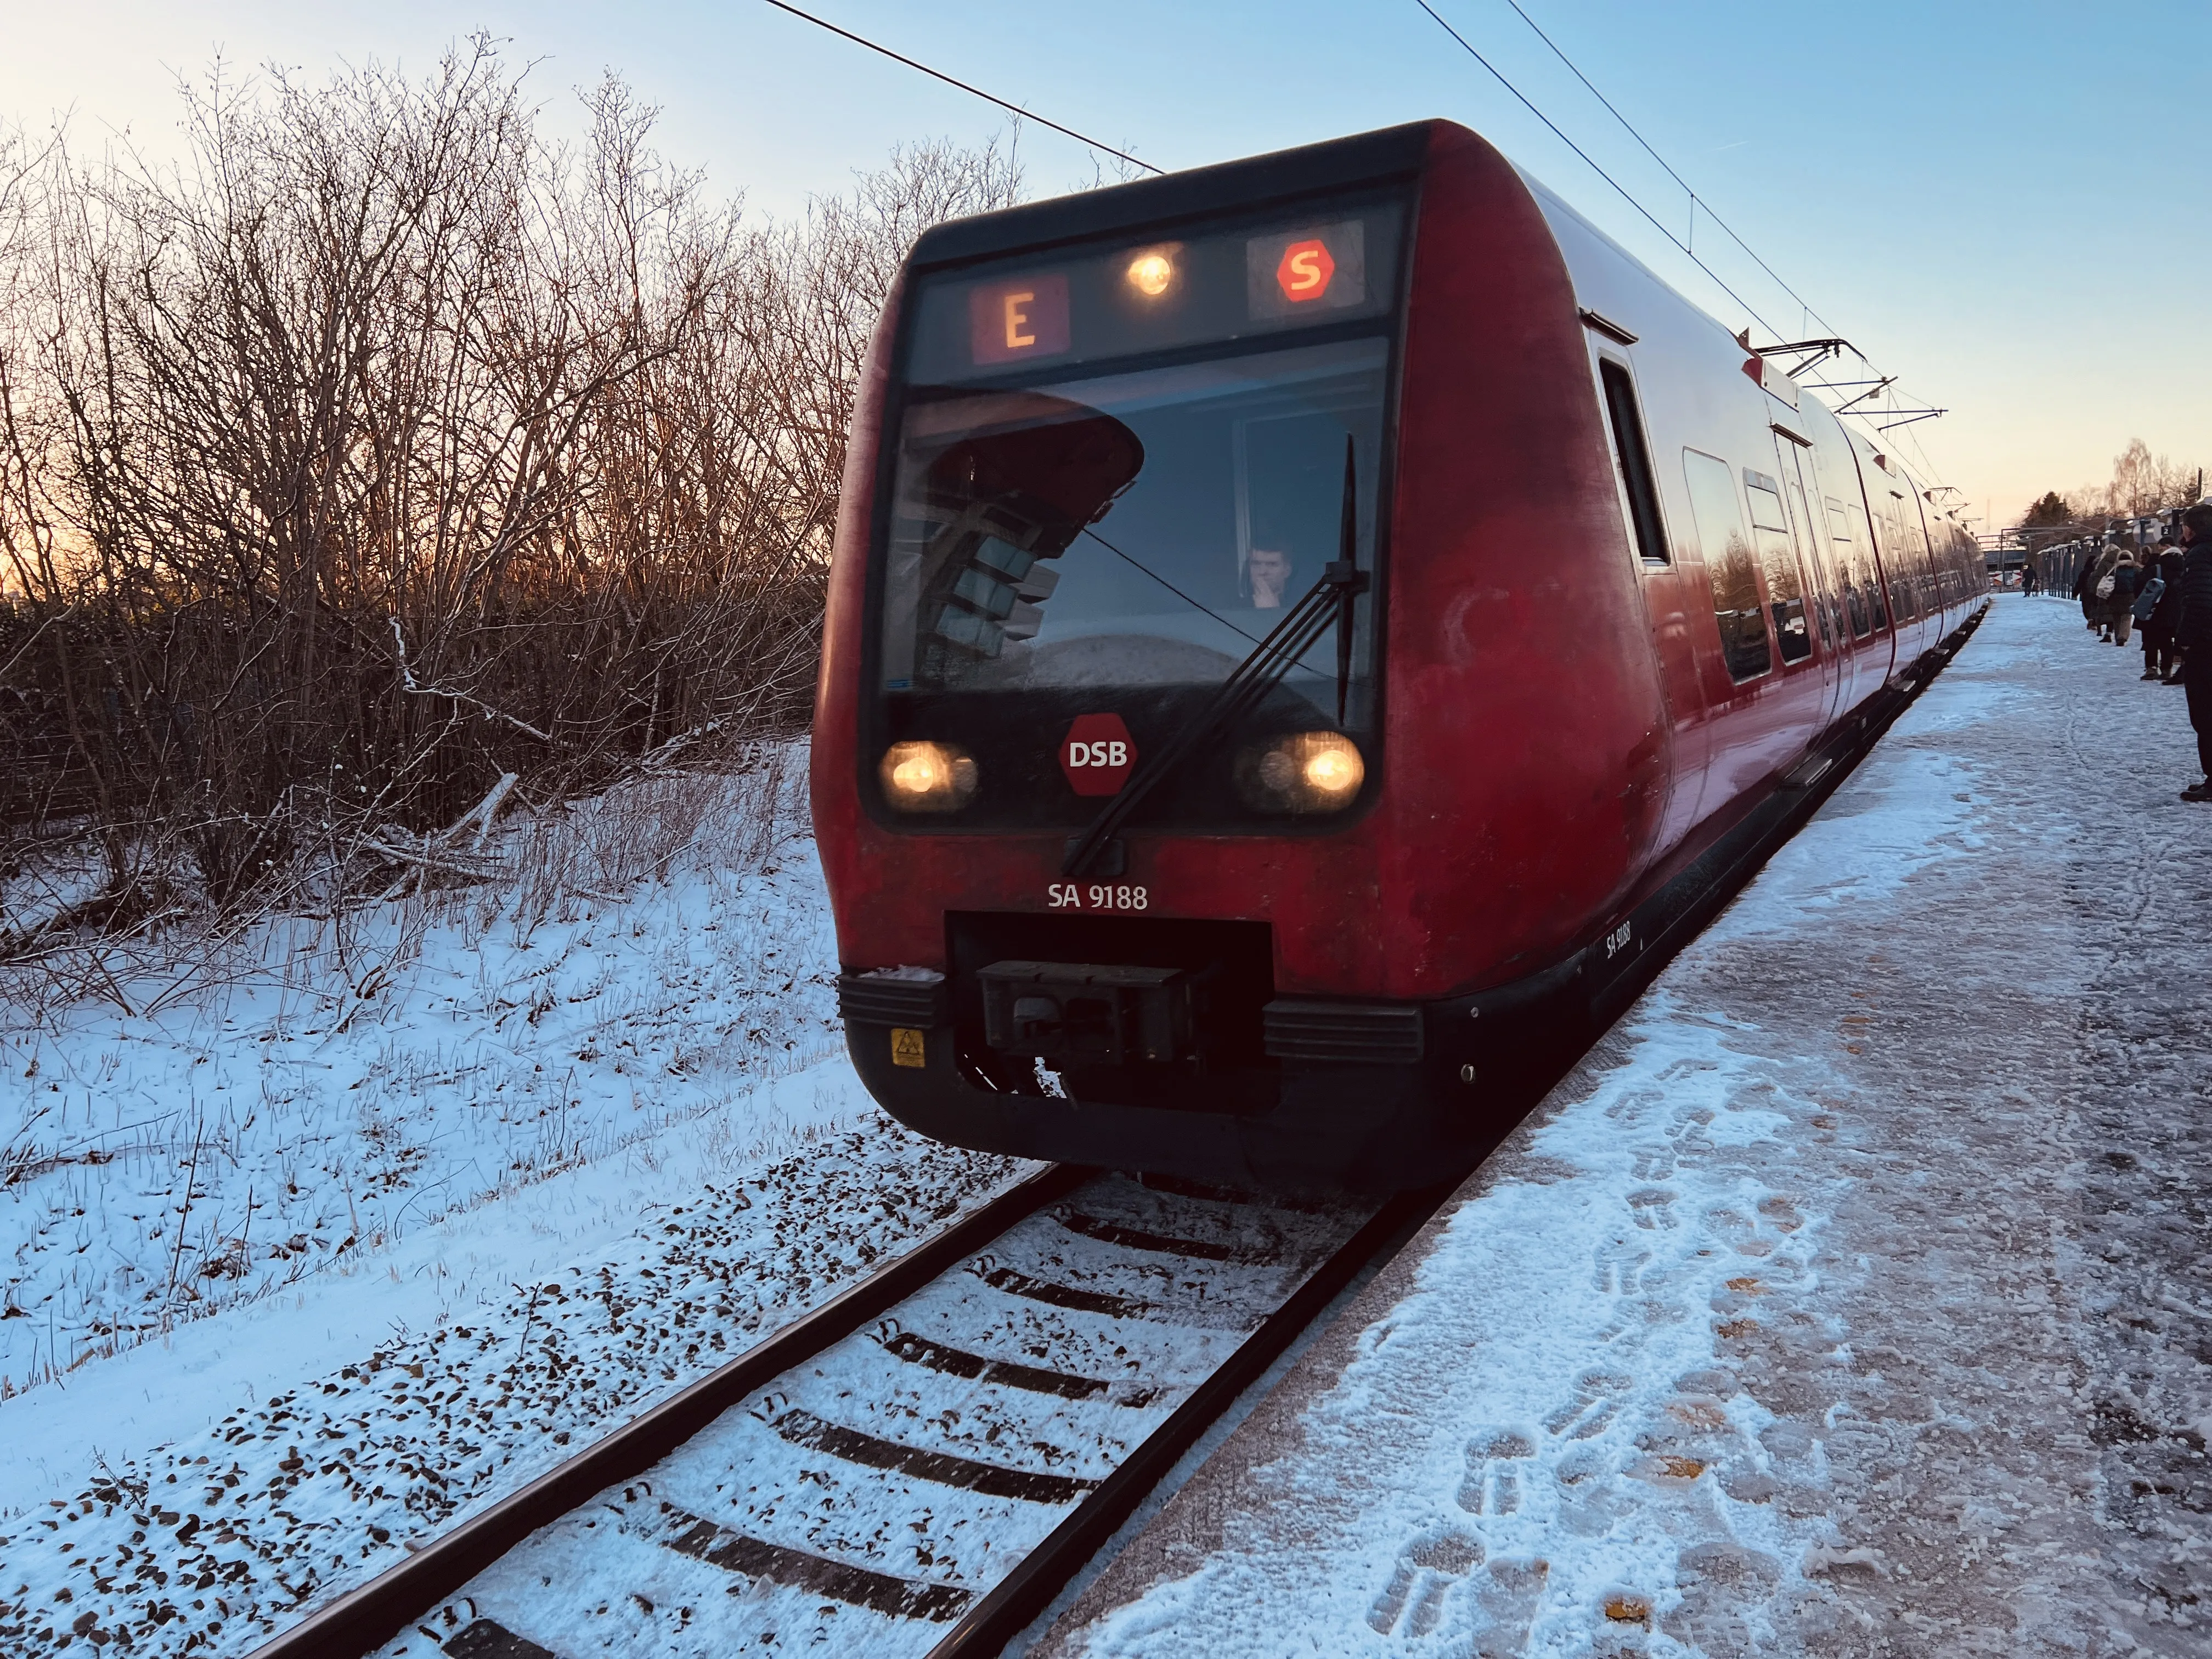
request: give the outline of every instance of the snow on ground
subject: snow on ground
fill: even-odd
[[[732,780],[666,780],[511,830],[504,878],[327,923],[272,920],[184,984],[148,974],[33,1019],[27,997],[0,1030],[0,1243],[7,1249],[0,1371],[0,1651],[34,1655],[89,1643],[137,1653],[238,1652],[738,1350],[1019,1175],[1023,1167],[924,1143],[878,1113],[843,1060],[830,989],[835,952],[813,849],[801,834],[789,767]]]
[[[666,779],[509,832],[510,878],[324,919],[272,918],[216,956],[127,978],[108,995],[0,1022],[0,1399],[214,1312],[281,1294],[337,1261],[558,1170],[595,1161],[681,1121],[718,1112],[754,1085],[837,1052],[832,945],[811,845],[798,835],[793,771],[785,764],[732,779]],[[726,1120],[733,1134],[772,1137],[794,1126]],[[34,975],[17,971],[4,988],[27,1005]]]
[[[2212,1012],[2205,936],[2212,812],[2174,799],[2194,775],[2180,695],[2137,680],[2140,658],[2091,642],[2071,605],[2008,599],[1851,779],[1333,1329],[1034,1650],[1048,1655],[2202,1655],[2212,1625],[2212,1093],[2203,1061]]]

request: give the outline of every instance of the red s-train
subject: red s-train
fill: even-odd
[[[855,1066],[887,1110],[926,1133],[966,1146],[1238,1184],[1390,1187],[1436,1180],[1526,1107],[1504,1085],[1538,1021],[1609,1016],[1954,644],[1983,586],[1975,545],[1906,473],[1468,131],[1432,121],[952,222],[921,237],[885,309],[856,411],[836,540],[811,763],[815,817],[840,938],[842,1002]]]

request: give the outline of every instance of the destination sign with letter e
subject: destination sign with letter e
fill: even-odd
[[[977,285],[969,295],[972,360],[978,365],[1006,364],[1064,354],[1070,347],[1068,283],[1064,274],[1042,273]]]

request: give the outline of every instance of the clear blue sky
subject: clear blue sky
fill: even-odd
[[[1522,0],[1522,5],[1698,191],[1835,327],[1946,418],[1910,428],[1938,471],[2002,523],[2043,489],[2102,479],[2127,440],[2212,466],[2212,379],[2203,357],[2212,318],[2212,89],[2190,124],[2178,79],[2212,82],[2212,4],[2204,0],[1853,0],[1848,4]],[[273,59],[313,70],[373,56],[426,69],[446,41],[479,26],[511,40],[551,106],[611,67],[662,107],[665,149],[766,211],[787,211],[919,135],[979,140],[1002,128],[993,109],[751,0],[678,0],[656,6],[477,0],[88,0],[41,7],[13,0],[0,59],[0,114],[40,126],[64,110],[80,142],[121,127],[156,151],[169,143],[176,73],[203,70],[216,52],[244,65]],[[1001,0],[819,0],[808,9],[1170,169],[1435,114],[1480,130],[1732,327],[1750,320],[1408,0],[1131,0],[1081,6]],[[1679,235],[1688,225],[1684,197],[1501,0],[1434,0],[1439,10]],[[1779,330],[1801,326],[1798,306],[1702,222],[1695,246]],[[1092,176],[1081,147],[1030,125],[1022,143],[1033,186],[1049,192]]]

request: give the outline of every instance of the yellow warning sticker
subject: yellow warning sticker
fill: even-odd
[[[922,1030],[908,1028],[893,1028],[891,1031],[891,1056],[896,1066],[919,1068],[926,1066],[925,1034]]]

